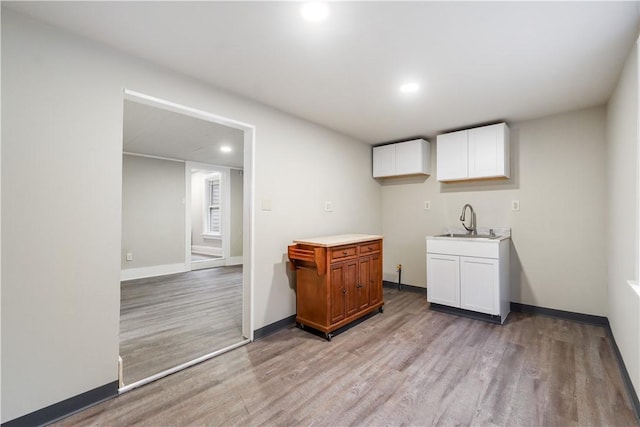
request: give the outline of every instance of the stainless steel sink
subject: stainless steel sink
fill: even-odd
[[[482,234],[473,235],[469,234],[462,234],[448,233],[446,234],[436,235],[435,237],[461,238],[476,238],[493,239],[497,239],[501,236],[496,235]]]

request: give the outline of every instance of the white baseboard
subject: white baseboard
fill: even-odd
[[[192,261],[190,269],[193,270],[197,270],[210,268],[217,267],[221,267],[226,265],[226,260],[222,258],[205,260],[196,261]]]
[[[126,269],[121,269],[121,281],[152,277],[184,272],[189,270],[185,267],[185,263],[177,263],[175,264],[170,264],[136,268]]]
[[[243,256],[237,256],[233,257],[229,257],[226,261],[226,263],[225,265],[229,266],[238,265],[242,265],[243,263]]]
[[[213,247],[205,246],[192,245],[191,248],[192,253],[194,253],[206,255],[219,256],[223,256],[222,252],[222,248],[217,248]]]

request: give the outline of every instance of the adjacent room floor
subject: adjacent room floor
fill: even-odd
[[[158,277],[126,281],[121,284],[120,352],[123,361],[124,383],[129,384],[165,370],[239,342],[242,338],[242,266],[212,268]]]
[[[637,425],[621,377],[611,344],[604,328],[542,316],[512,313],[504,326],[430,311],[424,294],[385,289],[386,310],[338,335],[330,342],[310,333],[291,327],[258,341],[95,406],[62,421],[59,425],[181,425],[264,425],[373,426],[385,425],[572,426]]]

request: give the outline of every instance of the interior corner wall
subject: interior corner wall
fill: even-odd
[[[425,179],[383,180],[382,193],[383,233],[385,237],[384,275],[386,280],[397,281],[396,264],[402,264],[402,283],[420,287],[426,287],[426,236],[443,233],[446,227],[460,226],[459,216],[464,205],[470,202],[477,215],[477,224],[481,227],[510,227],[512,231],[511,256],[511,299],[516,302],[550,308],[602,316],[606,314],[606,233],[591,232],[606,221],[605,149],[606,111],[603,106],[526,121],[509,123],[511,138],[511,178],[506,180],[487,182],[465,182],[446,184],[436,181],[436,162],[437,146],[435,139],[431,140],[432,175]],[[511,200],[520,200],[521,211],[511,211]],[[424,201],[431,201],[431,210],[424,210]]]
[[[356,233],[381,234],[380,187],[371,177],[371,149],[369,145],[165,69],[47,25],[5,8],[2,12],[2,162],[1,166],[2,226],[2,313],[2,423],[117,380],[120,270],[123,92],[126,88],[256,126],[252,171],[253,193],[252,266],[253,330],[295,314],[294,278],[286,267],[287,246],[293,239],[325,234]],[[271,210],[260,210],[261,200],[270,199]],[[334,212],[323,211],[325,200],[333,201]],[[38,259],[38,267],[33,269],[33,259]]]
[[[242,257],[243,253],[243,171],[238,169],[230,169],[230,196],[231,209],[230,213],[231,217],[230,222],[230,257]]]
[[[608,262],[608,310],[607,314],[614,337],[621,353],[637,394],[640,395],[640,294],[631,286],[630,281],[638,282],[638,215],[638,170],[639,82],[638,47],[635,45],[628,58],[615,90],[608,104],[607,128],[608,200],[607,254]]]
[[[185,163],[132,155],[123,155],[122,190],[122,235],[121,268],[125,269],[185,263]],[[133,261],[126,261],[126,253],[132,253]]]

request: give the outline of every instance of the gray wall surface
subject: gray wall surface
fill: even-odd
[[[185,163],[123,154],[122,191],[122,246],[121,265],[123,269],[181,263],[185,263],[185,208],[184,204],[185,192]],[[126,261],[126,253],[133,253],[133,261]]]
[[[243,254],[243,171],[236,169],[230,169],[230,176],[231,206],[230,255],[232,257],[241,257]]]
[[[638,172],[640,160],[638,156],[639,84],[638,47],[635,45],[628,58],[617,86],[608,105],[607,145],[608,197],[606,202],[608,217],[607,237],[608,285],[608,315],[611,328],[636,391],[640,397],[640,292],[637,287],[639,262],[638,243],[639,238],[638,221],[639,214],[638,197]],[[635,281],[636,288],[628,281]]]

